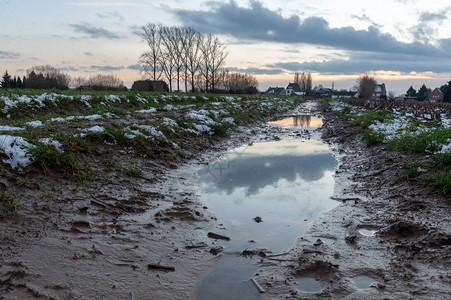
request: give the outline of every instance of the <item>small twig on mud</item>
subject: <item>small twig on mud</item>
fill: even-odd
[[[376,176],[381,174],[389,170],[395,166],[391,166],[389,167],[388,167],[384,169],[374,173],[369,176]]]
[[[281,256],[287,255],[291,252],[286,251],[288,252],[284,252],[277,254],[267,255],[266,258],[269,258]]]
[[[168,271],[175,271],[175,267],[167,266],[156,264],[149,264],[148,267],[148,269],[158,269]]]
[[[266,259],[274,261],[283,262],[298,262],[298,260],[294,259],[284,259],[270,258],[266,258]]]
[[[250,281],[254,284],[256,288],[259,293],[265,293],[264,289],[260,286],[254,278],[251,278]]]
[[[334,197],[330,197],[330,199],[338,201],[346,202],[347,201],[361,201],[361,199],[356,197],[354,198],[346,198]]]
[[[156,276],[160,285],[162,285],[162,283],[161,278],[159,274],[156,275]]]
[[[230,239],[231,238],[223,235],[222,235],[211,232],[209,232],[208,235],[209,238],[218,239],[226,240],[229,241]]]
[[[130,299],[133,300],[134,300],[133,292],[130,292]]]

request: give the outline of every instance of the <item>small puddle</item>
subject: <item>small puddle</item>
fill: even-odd
[[[358,289],[365,289],[370,288],[371,285],[377,281],[372,278],[367,276],[358,276],[353,278],[353,281],[355,285]]]
[[[296,139],[283,136],[280,141],[263,142],[237,148],[223,155],[198,172],[203,191],[201,200],[217,218],[221,226],[212,230],[218,234],[230,237],[230,241],[217,240],[213,246],[220,246],[224,247],[218,262],[200,279],[192,299],[266,299],[264,294],[259,294],[249,278],[258,278],[260,257],[256,255],[245,257],[239,255],[245,250],[267,249],[267,252],[276,254],[292,249],[298,237],[305,235],[314,220],[324,213],[337,206],[337,202],[329,199],[333,193],[334,181],[333,176],[337,163],[330,151],[328,145],[319,140]],[[303,126],[316,126],[322,119],[310,116],[306,118],[299,118],[289,122]],[[330,240],[321,238],[327,245]],[[311,238],[315,241],[319,238]]]
[[[314,278],[308,277],[302,277],[297,279],[296,278],[297,285],[297,289],[308,293],[317,293],[322,291],[323,290],[323,286]]]

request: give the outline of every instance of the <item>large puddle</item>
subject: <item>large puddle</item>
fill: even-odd
[[[298,237],[305,235],[313,223],[319,216],[337,205],[335,201],[330,200],[334,185],[333,174],[337,163],[326,144],[319,140],[288,137],[287,135],[279,141],[264,142],[238,148],[223,155],[203,169],[199,173],[203,188],[202,201],[217,218],[222,227],[215,229],[215,233],[229,237],[231,241],[217,240],[214,246],[223,247],[222,256],[198,283],[198,286],[192,297],[196,299],[265,299],[263,295],[258,293],[256,288],[249,279],[258,275],[260,258],[258,254],[261,248],[266,252],[271,251],[276,254],[288,250],[293,247]],[[300,127],[313,129],[321,126],[321,120],[315,117],[298,116],[271,123],[286,128]],[[246,250],[255,255],[241,255]]]

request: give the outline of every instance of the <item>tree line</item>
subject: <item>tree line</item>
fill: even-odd
[[[406,96],[412,97],[416,97],[418,101],[422,101],[426,99],[428,95],[433,91],[429,87],[428,89],[424,83],[417,92],[411,85],[410,87],[406,92]],[[444,96],[444,102],[451,102],[451,81],[449,81],[445,84],[439,87],[439,89],[443,92]]]
[[[147,43],[148,49],[141,54],[139,61],[148,77],[154,82],[165,79],[169,86],[169,90],[173,92],[173,84],[175,84],[178,92],[184,84],[184,91],[217,92],[235,92],[256,89],[258,83],[255,77],[247,74],[231,73],[223,70],[226,58],[228,54],[225,45],[216,37],[210,34],[205,35],[190,27],[179,27],[173,26],[169,27],[150,23],[142,27],[141,38]]]
[[[122,81],[116,75],[107,75],[99,74],[90,76],[89,78],[77,77],[73,79],[70,76],[51,66],[47,65],[45,66],[34,66],[26,71],[26,75],[22,78],[14,76],[13,78],[6,70],[2,77],[0,84],[0,88],[17,88],[40,89],[50,89],[67,90],[71,85],[77,89],[100,90],[127,90]]]

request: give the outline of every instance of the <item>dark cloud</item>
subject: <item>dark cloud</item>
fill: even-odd
[[[113,39],[118,39],[123,38],[118,34],[100,27],[95,27],[86,23],[82,23],[84,24],[70,24],[70,26],[74,28],[76,32],[86,34],[90,37],[96,39],[100,38]]]
[[[232,67],[226,69],[232,72],[236,72],[252,74],[257,75],[275,75],[284,73],[285,71],[281,69],[275,68],[257,68],[253,67],[245,68],[246,69],[240,68]]]
[[[87,56],[93,56],[93,53],[89,52],[85,52],[83,53]]]
[[[301,21],[298,16],[284,17],[277,11],[273,11],[265,7],[258,1],[250,1],[249,7],[241,7],[234,1],[229,2],[210,4],[210,11],[176,9],[172,11],[185,26],[191,26],[200,31],[209,33],[230,35],[238,39],[287,43],[302,43],[326,46],[347,50],[389,53],[401,53],[413,55],[421,55],[435,57],[451,57],[451,53],[446,52],[442,49],[418,42],[406,43],[398,41],[395,37],[387,33],[383,33],[375,26],[371,26],[366,30],[358,30],[350,26],[337,28],[331,28],[326,20],[321,17],[310,17]]]
[[[400,54],[382,54],[356,53],[351,55],[348,59],[336,59],[320,61],[298,62],[282,62],[264,65],[268,68],[282,69],[286,72],[292,73],[297,71],[312,72],[335,75],[339,74],[352,75],[366,73],[372,71],[386,70],[387,71],[395,70],[403,73],[418,72],[426,72],[447,73],[451,68],[451,61],[445,58],[424,60],[420,57]]]
[[[16,59],[20,57],[20,53],[5,51],[0,50],[0,59]]]
[[[101,66],[95,65],[91,65],[90,68],[95,70],[102,71],[110,71],[121,70],[125,68],[122,66],[106,66],[108,65]]]
[[[141,36],[142,32],[142,27],[140,26],[132,25],[134,26],[130,26],[131,33],[134,35]]]

